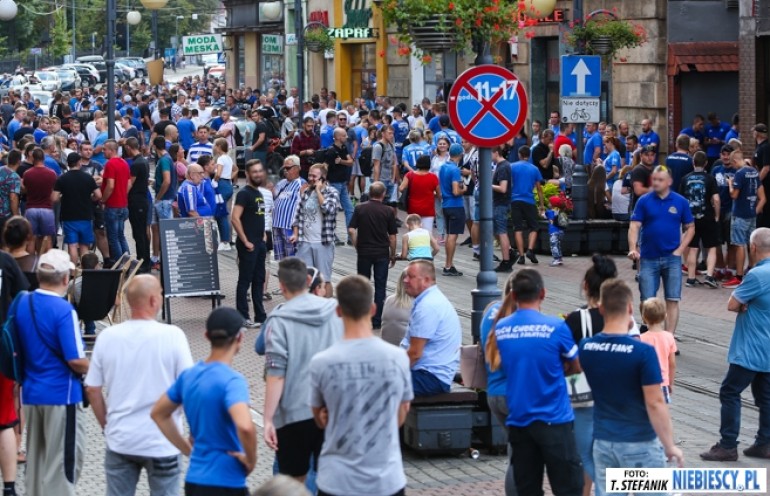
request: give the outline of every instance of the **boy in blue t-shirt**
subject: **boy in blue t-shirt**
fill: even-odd
[[[550,246],[553,259],[550,266],[561,266],[563,263],[562,257],[561,244],[564,234],[564,229],[559,226],[559,216],[565,208],[564,200],[559,196],[552,196],[549,200],[551,208],[546,211],[546,218],[549,222],[549,232]]]
[[[154,406],[151,416],[167,439],[184,454],[191,457],[185,482],[185,493],[200,496],[247,493],[246,478],[256,465],[257,457],[256,430],[250,415],[248,386],[244,377],[231,368],[233,359],[240,349],[243,335],[244,319],[236,309],[221,307],[212,311],[206,322],[206,336],[211,343],[211,353],[207,359],[184,371],[163,397]],[[183,406],[190,428],[190,438],[194,440],[194,446],[179,430],[172,416],[180,405]]]

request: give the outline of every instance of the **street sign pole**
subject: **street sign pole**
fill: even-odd
[[[477,288],[472,291],[472,334],[474,343],[478,342],[480,326],[484,312],[489,303],[500,298],[500,292],[497,286],[497,275],[493,269],[493,232],[492,167],[491,153],[493,147],[501,145],[514,138],[525,123],[527,112],[527,97],[523,86],[515,75],[505,68],[492,64],[489,45],[486,41],[480,40],[473,44],[477,55],[475,66],[462,73],[455,81],[448,94],[448,113],[456,132],[465,140],[477,146],[479,159],[477,173],[479,192],[479,217],[480,269],[477,276]]]

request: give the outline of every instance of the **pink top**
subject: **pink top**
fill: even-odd
[[[663,382],[662,383],[663,386],[669,386],[669,357],[677,351],[677,346],[674,337],[670,332],[664,331],[649,331],[641,334],[641,341],[654,347],[659,360]]]

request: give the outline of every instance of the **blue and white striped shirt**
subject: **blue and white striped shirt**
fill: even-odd
[[[303,178],[298,178],[291,182],[285,179],[281,180],[276,186],[274,190],[273,228],[284,229],[292,229],[293,223],[300,197],[300,190],[305,181]]]
[[[191,146],[189,150],[187,159],[189,163],[197,162],[198,158],[203,155],[213,155],[213,148],[211,143],[204,143],[196,142]]]

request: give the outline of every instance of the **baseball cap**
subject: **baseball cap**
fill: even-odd
[[[71,167],[75,165],[80,162],[81,158],[80,154],[77,153],[77,152],[73,152],[68,155],[67,156],[67,163],[68,167]]]
[[[455,143],[451,145],[449,149],[449,153],[450,157],[454,157],[463,155],[464,151],[462,146],[456,143]]]
[[[446,115],[441,115],[439,118],[439,123],[440,125],[445,127],[449,126],[450,122],[450,120],[448,116]]]
[[[641,152],[644,153],[657,153],[656,147],[653,145],[646,145],[642,147]]]
[[[763,123],[759,123],[754,126],[753,130],[760,133],[767,134],[768,132],[768,126]]]
[[[563,208],[564,206],[564,202],[560,196],[553,196],[551,197],[550,197],[549,201],[552,207],[557,208]]]
[[[126,95],[123,97],[123,101],[126,102],[131,102],[132,98],[130,95]]]
[[[211,312],[206,322],[206,333],[209,338],[230,338],[238,335],[240,331],[244,328],[245,320],[241,314],[236,309],[225,307],[219,307]]]
[[[69,254],[61,250],[55,249],[51,249],[40,257],[37,270],[46,272],[67,273],[76,268],[75,266],[71,261]]]

